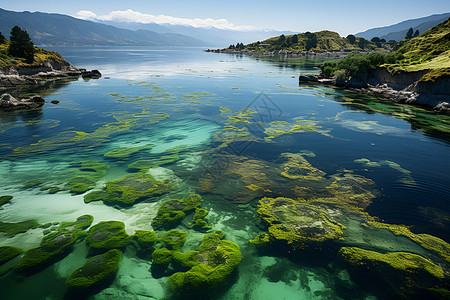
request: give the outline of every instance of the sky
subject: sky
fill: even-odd
[[[212,0],[166,0],[162,1],[144,0],[78,0],[74,1],[32,0],[9,1],[0,0],[0,8],[16,11],[36,11],[65,14],[82,18],[95,18],[107,20],[118,20],[180,24],[202,27],[211,26],[238,30],[263,29],[287,30],[297,32],[328,30],[336,31],[343,36],[376,27],[391,25],[409,19],[413,19],[430,15],[450,12],[450,0],[444,0],[385,0],[369,1],[327,0],[316,1],[312,0],[286,0],[282,1],[270,0],[259,0],[255,1],[237,0],[216,1]]]

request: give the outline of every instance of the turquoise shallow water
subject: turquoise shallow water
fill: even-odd
[[[197,48],[69,48],[54,48],[75,66],[100,70],[104,76],[97,80],[80,80],[57,84],[42,91],[47,102],[58,99],[58,105],[47,103],[40,112],[0,112],[0,195],[13,195],[13,200],[0,208],[0,222],[17,222],[34,219],[41,223],[71,221],[84,214],[94,215],[94,222],[117,220],[125,223],[127,233],[131,235],[137,230],[152,230],[151,222],[163,201],[199,192],[203,198],[202,207],[210,211],[208,221],[227,234],[226,239],[240,245],[243,257],[241,263],[225,287],[207,293],[213,299],[349,299],[376,298],[371,291],[367,291],[354,283],[344,268],[332,267],[335,259],[318,254],[304,259],[274,250],[260,252],[248,242],[268,228],[256,215],[258,200],[263,196],[299,196],[296,183],[287,183],[271,174],[280,173],[280,158],[283,153],[300,153],[313,166],[329,175],[343,173],[363,176],[373,181],[371,191],[375,196],[365,211],[388,223],[409,225],[414,233],[428,233],[449,242],[450,208],[450,167],[449,163],[450,119],[416,108],[370,100],[359,102],[365,96],[324,86],[298,86],[299,72],[317,72],[316,66],[325,58],[289,59],[277,57],[266,59],[234,55],[206,53]],[[178,160],[148,170],[157,180],[169,182],[174,187],[171,192],[125,208],[109,207],[100,201],[84,204],[83,195],[74,195],[65,190],[52,194],[39,189],[44,186],[63,186],[75,175],[71,162],[96,161],[109,165],[109,170],[94,181],[93,190],[100,190],[106,182],[119,179],[136,171],[128,167],[134,161],[157,159],[175,152],[180,156]],[[63,281],[86,260],[87,246],[80,242],[69,255],[35,275],[19,280],[12,273],[0,278],[3,299],[59,299],[68,293]],[[127,247],[116,278],[110,286],[92,297],[96,299],[154,299],[171,298],[166,277],[152,276],[150,261],[138,257],[132,247]],[[346,222],[348,244],[370,249],[392,249],[426,255],[426,251],[413,242],[381,231],[365,232],[357,218]],[[38,246],[43,234],[42,227],[12,237],[0,236],[0,246],[15,246],[27,250]],[[181,250],[185,252],[197,248],[204,234],[181,225],[177,228],[189,232],[188,240]],[[143,147],[122,158],[106,157],[106,153],[118,149]],[[265,186],[264,194],[252,194],[252,184]],[[263,178],[255,165],[267,167]],[[25,188],[24,184],[39,180],[37,185]],[[253,111],[253,115],[245,116],[245,109]]]

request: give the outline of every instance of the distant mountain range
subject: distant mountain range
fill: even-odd
[[[288,31],[284,32],[271,30],[243,31],[218,29],[213,27],[207,28],[198,28],[190,26],[149,23],[151,24],[123,22],[108,22],[97,20],[92,21],[80,19],[65,15],[36,12],[17,12],[0,9],[0,30],[8,39],[11,28],[17,25],[28,32],[35,44],[45,46],[131,46],[200,46],[204,47],[213,46],[226,46],[240,42],[247,43],[257,40],[263,40],[272,36],[292,33]]]
[[[261,41],[271,37],[283,34],[287,35],[294,34],[294,32],[288,31],[264,30],[259,30],[243,31],[219,29],[214,27],[204,28],[198,28],[190,26],[182,25],[161,24],[151,23],[146,24],[142,23],[124,22],[118,22],[95,20],[95,22],[114,26],[120,28],[134,30],[151,30],[160,33],[176,33],[193,37],[208,42],[208,43],[218,47],[224,47],[231,44],[242,43],[250,43],[259,40]]]
[[[52,14],[37,12],[16,12],[0,9],[0,31],[8,38],[12,28],[17,25],[28,32],[34,43],[38,45],[57,46],[90,46],[94,45],[105,46],[126,46],[131,45],[154,46],[206,46],[208,43],[199,39],[176,33],[160,33],[148,30],[131,30],[119,28],[112,26],[74,18],[70,16],[59,14]]]
[[[392,40],[399,41],[404,39],[409,28],[413,28],[414,32],[418,29],[420,34],[431,28],[441,23],[446,20],[450,17],[450,13],[443,13],[421,18],[408,20],[392,25],[388,26],[375,28],[362,32],[355,34],[355,36],[362,37],[369,40],[375,37],[383,38],[387,41]]]

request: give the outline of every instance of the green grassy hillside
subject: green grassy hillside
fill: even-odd
[[[450,76],[450,19],[434,27],[417,37],[407,40],[401,41],[397,50],[389,53],[379,53],[375,52],[367,54],[352,54],[336,62],[325,62],[321,67],[323,77],[339,76],[343,78],[354,77],[365,78],[369,71],[381,66],[386,68],[393,74],[401,72],[410,72],[423,70],[430,71],[421,78],[421,81],[433,81],[442,76]]]
[[[246,49],[260,51],[282,50],[303,51],[351,51],[374,50],[389,46],[387,43],[379,43],[378,45],[371,41],[366,40],[363,38],[356,37],[344,38],[334,31],[323,31],[312,33],[308,32],[299,34],[283,36],[285,35],[270,38],[261,42],[252,43],[245,46]]]
[[[9,43],[8,41],[0,45],[0,68],[17,67],[26,66],[39,65],[49,59],[63,60],[62,56],[55,52],[46,50],[41,48],[35,47],[34,62],[31,64],[27,64],[25,58],[15,57],[8,55],[8,47]]]
[[[396,64],[390,66],[390,68],[395,69],[408,71],[431,70],[450,68],[450,18],[440,24],[423,33],[423,34],[410,40],[403,41],[397,52],[403,54],[404,58]]]

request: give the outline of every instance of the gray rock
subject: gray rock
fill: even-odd
[[[445,114],[450,115],[450,103],[446,102],[442,102],[440,103],[434,107],[434,110],[437,112]]]
[[[99,78],[103,75],[97,70],[92,70],[90,71],[82,70],[81,75],[83,79],[98,78]]]
[[[6,93],[0,96],[0,110],[9,110],[30,109],[34,109],[42,107],[44,105],[45,101],[43,98],[39,97],[35,97],[23,99],[18,100],[9,94]]]

